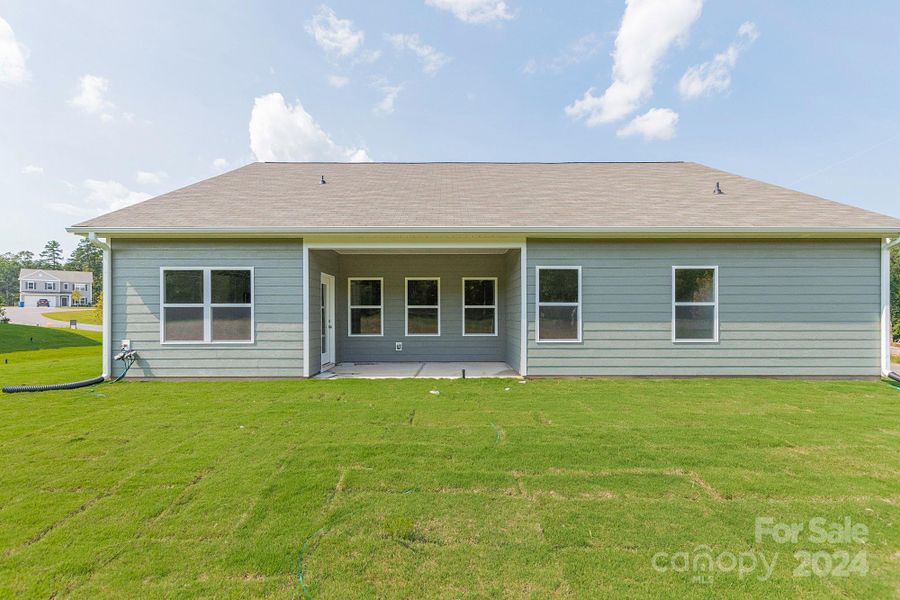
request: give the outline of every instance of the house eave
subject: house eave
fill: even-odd
[[[775,238],[880,238],[900,236],[900,230],[881,227],[630,227],[602,227],[584,226],[562,227],[531,226],[399,227],[297,227],[293,226],[253,227],[99,227],[78,225],[66,228],[69,233],[86,236],[126,238],[149,238],[222,237],[245,238],[263,237],[276,238],[328,235],[391,234],[419,235],[423,234],[512,235],[535,237],[657,238],[662,237],[714,238],[729,237],[756,238],[764,237]]]

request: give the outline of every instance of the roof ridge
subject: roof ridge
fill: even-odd
[[[245,165],[262,164],[314,165],[318,164],[339,165],[439,165],[445,164],[462,165],[566,165],[570,164],[579,165],[606,164],[688,164],[692,161],[676,160],[669,160],[665,161],[379,161],[357,162],[335,161],[259,161]]]

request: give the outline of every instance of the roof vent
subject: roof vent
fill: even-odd
[[[718,195],[723,195],[724,193],[720,186],[720,182],[716,182],[716,183],[713,194]],[[324,180],[323,178],[323,182],[324,184]]]
[[[321,175],[320,180],[320,185],[324,185],[327,183],[325,179],[324,175]],[[717,186],[718,188],[718,183]]]

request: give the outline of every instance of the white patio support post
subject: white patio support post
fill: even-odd
[[[303,377],[310,377],[310,359],[309,355],[310,339],[309,285],[309,246],[304,238],[302,242],[303,248],[303,272],[302,291],[303,339]]]
[[[520,254],[520,329],[520,359],[519,372],[522,377],[527,376],[527,366],[528,362],[527,358],[528,344],[528,320],[527,291],[528,287],[527,278],[528,271],[527,266],[527,238],[521,247]]]

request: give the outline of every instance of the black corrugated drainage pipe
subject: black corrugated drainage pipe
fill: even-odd
[[[893,371],[888,373],[888,378],[898,382],[900,382],[900,374],[898,374],[898,373]]]
[[[5,393],[32,392],[39,392],[57,390],[67,390],[80,388],[98,384],[104,381],[104,377],[100,376],[95,378],[87,380],[59,384],[43,385],[32,385],[4,386],[1,390]]]
[[[38,392],[58,390],[69,390],[103,383],[106,379],[102,376],[87,380],[59,384],[41,385],[32,385],[4,386],[1,390],[5,393],[34,392]],[[126,366],[122,374],[111,383],[119,382],[127,373],[130,368],[136,361],[138,356],[136,351],[127,351],[123,350],[115,358],[124,362]]]

